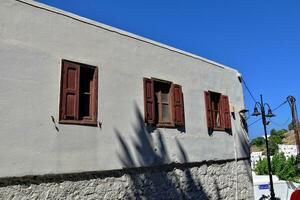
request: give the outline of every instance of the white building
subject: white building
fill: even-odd
[[[0,199],[141,199],[163,199],[167,196],[171,199],[252,199],[253,195],[249,147],[239,113],[244,107],[242,84],[238,71],[218,63],[136,35],[29,0],[0,0],[0,109],[2,115],[0,121]]]
[[[264,152],[260,151],[258,152],[251,152],[251,165],[252,169],[254,169],[257,162],[261,159],[265,158],[265,157],[262,153]]]
[[[294,182],[279,180],[278,176],[273,175],[272,177],[273,181],[273,185],[274,189],[275,197],[279,198],[282,200],[289,200],[292,193],[299,187],[299,183],[294,183]],[[256,175],[253,171],[252,177],[253,177],[254,197],[255,200],[259,199],[263,196],[261,195],[270,196],[269,176],[267,175]]]
[[[286,158],[288,158],[292,156],[296,157],[297,155],[297,146],[295,145],[291,145],[279,144],[278,147],[279,152],[284,154]]]

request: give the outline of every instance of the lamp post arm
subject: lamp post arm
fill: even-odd
[[[270,105],[268,103],[264,103],[264,106],[267,106],[269,110],[270,109],[271,109]]]
[[[255,106],[257,106],[257,104],[261,111],[261,109],[263,104],[262,104],[259,102],[255,102]]]

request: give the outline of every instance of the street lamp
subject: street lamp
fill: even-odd
[[[268,172],[269,173],[270,185],[270,192],[271,200],[275,200],[275,195],[273,185],[272,172],[270,156],[269,148],[268,143],[267,131],[267,127],[266,127],[269,123],[266,118],[269,117],[267,118],[275,117],[275,116],[272,112],[271,108],[270,108],[269,104],[263,102],[263,99],[261,94],[260,97],[260,102],[256,102],[255,104],[254,111],[252,115],[253,116],[257,116],[262,115],[262,121],[264,129],[265,139],[267,151]],[[268,108],[268,112],[266,115],[265,110],[265,106],[269,107]],[[260,108],[260,113],[259,111]]]

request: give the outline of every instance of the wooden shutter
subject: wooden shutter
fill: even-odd
[[[61,93],[60,114],[60,119],[65,120],[78,120],[79,104],[79,83],[80,69],[80,65],[78,64],[66,61],[62,61],[62,68]]]
[[[173,106],[172,113],[174,124],[177,126],[184,126],[184,108],[183,97],[182,88],[181,86],[176,84],[172,84],[171,90],[172,94],[172,100],[173,100],[172,104]]]
[[[223,119],[223,123],[222,125],[225,129],[229,129],[233,128],[231,126],[231,117],[230,112],[229,101],[228,96],[222,95],[221,98],[221,115]]]
[[[145,123],[151,124],[155,124],[156,119],[155,118],[156,116],[155,109],[154,84],[152,80],[147,78],[145,78],[143,79],[144,85],[144,109]]]
[[[210,93],[207,91],[205,91],[204,94],[205,99],[206,115],[207,125],[208,129],[212,129],[213,128],[212,113],[211,106],[211,102]]]
[[[97,122],[98,105],[98,68],[95,68],[94,71],[93,81],[92,85],[93,83],[92,91],[93,89],[92,94],[92,105],[91,103],[92,111],[92,119],[96,124]]]

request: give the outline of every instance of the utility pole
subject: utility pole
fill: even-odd
[[[297,165],[299,169],[300,167],[300,163],[298,161],[300,153],[300,147],[299,130],[299,123],[297,114],[296,105],[296,101],[295,97],[291,96],[289,96],[288,95],[287,100],[289,103],[291,110],[292,117],[292,121],[295,137],[296,144],[297,148]]]

